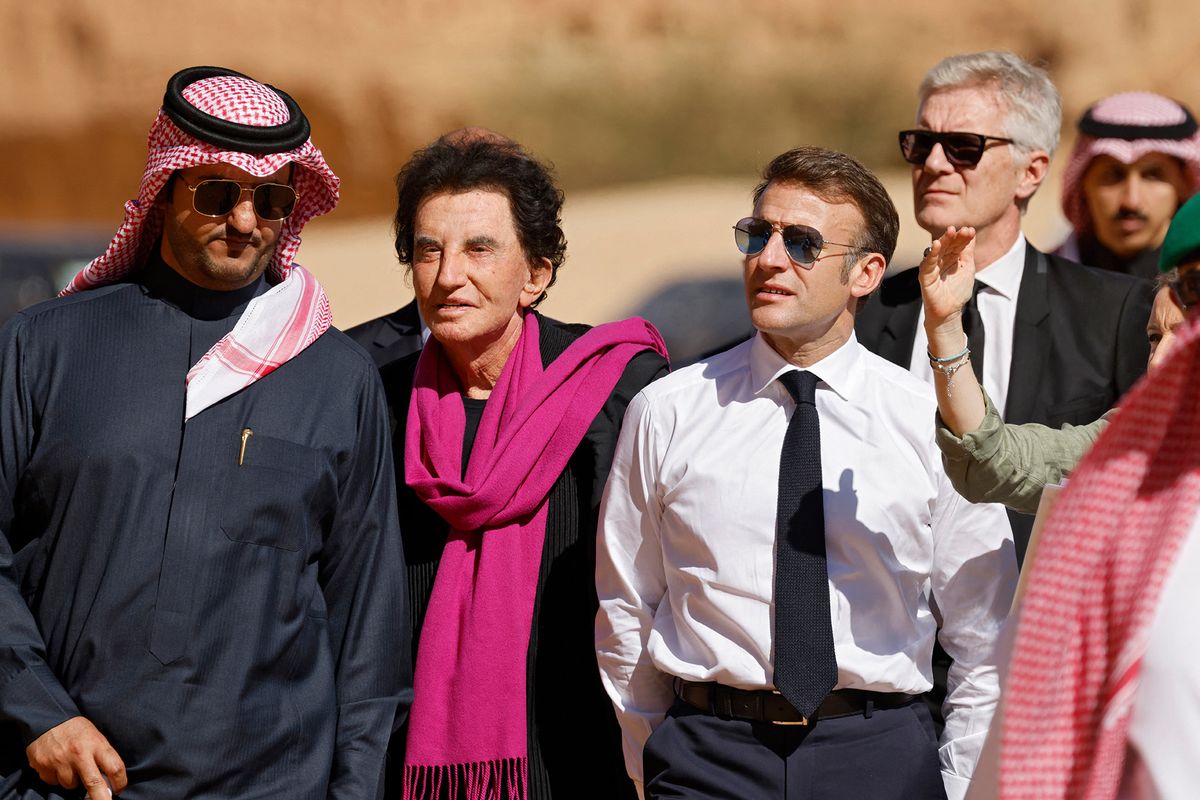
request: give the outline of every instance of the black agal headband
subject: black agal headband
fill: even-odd
[[[1198,131],[1198,123],[1189,110],[1180,104],[1176,103],[1185,118],[1182,122],[1164,125],[1139,125],[1115,123],[1098,120],[1093,116],[1094,107],[1087,110],[1078,122],[1078,129],[1080,133],[1096,138],[1103,138],[1127,140],[1149,139],[1162,140],[1181,140],[1189,138]]]
[[[163,101],[163,111],[182,130],[195,138],[226,150],[258,154],[287,152],[304,144],[310,136],[310,124],[298,105],[287,93],[267,84],[262,84],[277,94],[287,107],[289,114],[288,122],[274,126],[260,126],[237,123],[211,115],[190,103],[183,95],[183,90],[193,83],[207,78],[225,76],[253,79],[236,71],[210,66],[197,66],[180,70],[169,79]]]

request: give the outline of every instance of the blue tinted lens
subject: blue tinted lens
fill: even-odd
[[[798,264],[809,266],[814,263],[824,245],[823,237],[816,229],[802,225],[790,225],[781,229],[784,245],[790,259]],[[734,228],[736,245],[743,254],[754,255],[762,251],[768,243],[773,231],[771,224],[765,220],[754,218],[744,218]]]
[[[735,235],[735,242],[740,252],[747,255],[754,255],[763,250],[769,240],[772,230],[770,224],[765,221],[752,218],[745,218],[737,223],[734,227]]]
[[[784,228],[782,233],[784,244],[790,258],[798,264],[809,265],[814,263],[824,244],[822,235],[810,226],[792,225]]]

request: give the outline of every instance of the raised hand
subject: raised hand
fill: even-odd
[[[975,229],[971,227],[954,228],[950,226],[940,238],[934,241],[917,269],[925,313],[925,326],[931,334],[941,333],[957,342],[963,341],[960,316],[962,309],[972,296],[975,273],[974,251]]]

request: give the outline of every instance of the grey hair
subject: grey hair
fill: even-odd
[[[1155,293],[1179,280],[1178,266],[1166,272],[1158,274],[1155,280],[1154,287]]]
[[[1014,140],[1013,148],[1026,158],[1033,150],[1042,150],[1052,157],[1059,141],[1062,115],[1061,97],[1045,70],[1028,62],[1011,52],[999,51],[986,51],[947,57],[930,69],[918,90],[919,110],[932,93],[946,89],[994,86],[1007,105],[1004,135]]]

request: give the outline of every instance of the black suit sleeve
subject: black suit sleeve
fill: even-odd
[[[1119,329],[1116,336],[1114,372],[1115,390],[1118,397],[1123,396],[1145,372],[1149,355],[1149,345],[1146,330],[1155,291],[1151,284],[1140,280],[1132,283],[1124,299],[1119,318]]]

